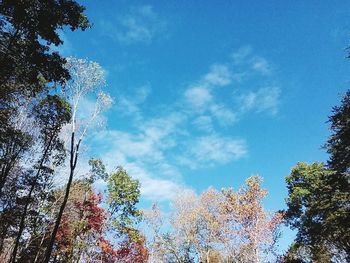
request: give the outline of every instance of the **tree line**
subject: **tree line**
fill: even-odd
[[[89,130],[96,126],[101,113],[110,107],[113,102],[110,96],[102,90],[105,84],[104,71],[98,63],[82,59],[62,57],[58,52],[53,51],[52,47],[64,44],[59,34],[62,29],[83,30],[91,27],[83,6],[74,1],[66,0],[55,1],[27,0],[21,1],[5,0],[0,2],[0,95],[0,262],[98,262],[135,261],[143,262],[147,255],[144,245],[144,238],[133,225],[140,220],[141,212],[135,207],[140,197],[139,183],[128,176],[121,167],[108,174],[102,162],[96,159],[90,159],[90,171],[83,175],[77,174],[81,146]],[[82,101],[87,98],[94,101],[94,108],[84,117],[78,116]],[[92,185],[96,180],[102,181],[108,186],[105,195],[97,194]],[[59,183],[58,178],[67,180]]]
[[[98,63],[84,59],[64,57],[51,47],[63,44],[59,30],[85,30],[91,27],[83,6],[72,0],[1,0],[0,5],[0,227],[0,261],[12,263],[19,262],[172,262],[182,263],[199,262],[207,263],[252,262],[350,262],[350,90],[344,95],[339,106],[334,107],[329,120],[331,134],[324,146],[329,155],[327,163],[298,163],[286,178],[288,193],[285,209],[271,214],[262,206],[268,191],[262,188],[262,177],[252,176],[239,189],[225,188],[219,190],[210,188],[200,194],[190,191],[181,192],[172,200],[170,212],[164,213],[156,202],[150,210],[139,210],[138,205],[141,195],[139,182],[132,178],[121,166],[109,173],[101,160],[92,157],[88,163],[89,169],[82,174],[77,168],[81,158],[82,146],[88,133],[101,124],[101,113],[112,105],[113,99],[102,89],[106,86],[104,72]],[[281,224],[285,224],[296,230],[296,239],[283,256],[279,255],[277,248]],[[84,115],[80,114],[82,102],[86,99],[93,101],[93,107]],[[94,187],[97,182],[105,185],[106,190],[100,194]]]

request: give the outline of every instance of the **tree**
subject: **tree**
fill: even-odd
[[[163,236],[161,231],[164,221],[163,215],[157,203],[152,205],[151,209],[145,210],[143,211],[143,215],[146,225],[149,229],[149,233],[147,234],[146,245],[148,247],[149,259],[148,257],[149,263],[153,263],[160,262],[162,258],[165,253],[163,250],[162,244],[164,244]]]
[[[78,159],[80,146],[83,139],[86,135],[88,129],[93,123],[101,112],[109,108],[113,102],[110,96],[98,90],[105,83],[103,70],[99,64],[95,62],[91,62],[81,59],[72,59],[74,58],[68,60],[66,67],[68,68],[72,78],[69,82],[65,83],[64,90],[68,100],[71,102],[72,108],[72,116],[70,126],[70,140],[69,175],[63,200],[57,216],[50,240],[47,247],[44,263],[48,263],[50,259],[59,226],[68,200],[70,189]],[[80,128],[77,125],[78,116],[77,116],[80,103],[84,97],[91,93],[96,95],[96,100],[95,107],[85,123],[81,123]]]
[[[9,171],[7,180],[2,192],[0,216],[1,244],[6,240],[11,243],[14,237],[13,249],[6,249],[12,251],[12,261],[16,261],[16,253],[20,246],[24,247],[27,239],[21,235],[25,231],[31,233],[35,231],[34,229],[41,219],[40,209],[40,205],[47,196],[47,187],[52,178],[55,168],[63,162],[65,155],[63,143],[59,138],[60,128],[70,121],[70,108],[68,103],[60,97],[56,95],[49,95],[41,98],[37,104],[31,110],[33,117],[28,117],[28,112],[26,108],[20,109],[21,114],[18,118],[17,127],[20,127],[21,131],[30,134],[31,138],[36,138],[31,143],[30,148],[21,161],[16,160],[14,168]],[[0,251],[2,251],[2,245]]]
[[[108,193],[107,202],[109,206],[109,212],[111,216],[111,224],[122,233],[124,232],[126,233],[134,223],[140,220],[141,216],[141,212],[136,208],[136,204],[139,202],[140,194],[140,186],[138,181],[131,178],[123,168],[118,167],[116,171],[111,174],[108,179],[107,184]]]
[[[64,100],[56,95],[49,95],[48,97],[44,98],[34,110],[36,115],[37,124],[41,130],[39,138],[42,140],[42,155],[35,168],[34,176],[30,180],[30,184],[29,191],[25,199],[25,203],[21,217],[19,228],[12,255],[12,262],[15,263],[16,259],[17,251],[23,231],[25,227],[25,220],[27,216],[29,207],[35,188],[38,186],[41,173],[45,173],[52,174],[53,170],[48,165],[48,161],[50,161],[50,156],[56,153],[54,162],[59,163],[65,158],[63,142],[59,138],[59,133],[62,126],[69,122],[71,115],[70,105]]]
[[[104,165],[100,159],[90,159],[90,171],[79,179],[72,182],[69,196],[56,236],[52,257],[55,262],[129,262],[147,262],[148,252],[144,244],[145,240],[136,228],[136,224],[140,219],[141,212],[136,207],[140,194],[138,181],[132,179],[121,167],[108,175]],[[45,214],[47,219],[44,226],[38,232],[30,233],[26,244],[17,257],[19,262],[43,262],[46,256],[45,249],[50,241],[51,233],[56,221],[55,217],[61,208],[61,204],[67,190],[63,187],[55,189],[45,205],[40,208],[44,211],[53,211]],[[104,194],[95,192],[94,184],[97,180],[105,182],[108,186]]]
[[[336,247],[346,253],[349,261],[350,259],[350,234],[348,230],[350,229],[350,90],[348,90],[342,99],[340,106],[333,107],[332,115],[329,118],[330,126],[332,133],[325,146],[330,155],[326,166],[335,173],[332,176],[328,177],[326,184],[332,189],[329,193],[328,198],[331,202],[327,217],[327,227],[329,235],[333,237],[333,241]]]
[[[347,190],[349,190],[350,159],[350,150],[349,152],[350,142],[350,90],[348,90],[342,99],[340,106],[333,107],[332,112],[334,114],[329,117],[330,126],[332,133],[325,146],[330,156],[327,164],[329,168],[337,172],[337,177],[344,177],[338,179],[340,183],[344,183],[343,187]]]
[[[349,172],[350,162],[349,155],[350,139],[350,92],[349,90],[343,98],[340,106],[333,108],[333,115],[329,117],[332,133],[325,146],[330,155],[327,165],[320,163],[314,163],[310,165],[303,163],[299,163],[286,178],[288,192],[286,216],[287,223],[298,231],[293,250],[297,247],[309,252],[310,256],[310,260],[315,260],[321,256],[331,258],[350,261],[350,236],[349,232],[350,224],[350,176]]]
[[[225,234],[228,241],[226,247],[229,258],[237,258],[241,262],[265,262],[270,260],[270,257],[275,257],[275,248],[276,242],[279,236],[279,226],[282,222],[284,215],[279,212],[272,214],[268,213],[262,206],[262,201],[267,195],[267,191],[261,187],[262,182],[262,178],[255,176],[247,178],[245,185],[236,192],[231,189],[224,189],[223,191],[225,198],[224,207],[225,225],[229,226]]]
[[[84,13],[85,8],[74,1],[66,0],[59,1],[53,0],[44,1],[34,0],[15,1],[11,0],[2,0],[0,4],[0,65],[7,65],[0,68],[0,209],[0,256],[2,253],[5,240],[11,242],[13,237],[16,237],[14,253],[15,256],[24,227],[27,215],[37,222],[39,212],[38,205],[43,198],[42,188],[37,185],[46,180],[53,172],[51,163],[59,161],[56,157],[62,159],[64,154],[51,154],[52,149],[59,145],[55,142],[50,142],[49,138],[43,147],[44,137],[53,137],[44,133],[44,129],[40,129],[39,125],[43,124],[46,106],[41,108],[43,100],[47,102],[55,98],[57,83],[63,84],[69,77],[69,73],[65,66],[66,60],[51,49],[53,45],[57,46],[63,43],[60,34],[61,29],[68,27],[72,30],[80,29],[84,30],[89,27],[89,23]],[[53,109],[46,117],[55,118]],[[38,148],[42,149],[42,153],[38,153]],[[51,130],[58,134],[57,130]],[[35,202],[33,196],[37,197]],[[40,110],[44,110],[41,115]]]
[[[66,60],[56,52],[52,52],[50,48],[52,44],[57,46],[63,43],[58,31],[67,26],[72,30],[79,29],[85,29],[90,25],[84,13],[85,8],[74,1],[66,0],[59,1],[53,0],[44,1],[34,0],[17,1],[13,0],[1,0],[0,5],[0,64],[5,66],[0,67],[0,154],[1,173],[0,178],[0,195],[14,165],[31,146],[31,142],[36,140],[18,126],[16,117],[20,114],[19,110],[24,107],[28,107],[28,114],[30,114],[30,109],[37,101],[38,95],[45,95],[52,90],[56,83],[63,83],[70,77],[68,70],[64,67]]]
[[[1,40],[0,57],[0,63],[7,67],[1,67],[0,74],[0,82],[2,102],[8,101],[9,97],[22,93],[35,95],[40,89],[44,88],[43,84],[53,82],[58,82],[62,83],[69,78],[69,71],[64,67],[65,61],[57,52],[51,52],[50,45],[52,44],[57,46],[63,43],[58,31],[67,25],[72,30],[81,29],[83,30],[89,27],[89,23],[84,13],[85,8],[74,1],[63,0],[61,1],[49,0],[44,2],[37,0],[13,1],[15,0],[3,0],[0,4],[0,36]]]
[[[329,254],[329,251],[324,251],[325,246],[330,251],[330,238],[325,227],[325,220],[329,209],[330,204],[327,198],[328,194],[331,190],[327,184],[326,185],[327,178],[333,174],[333,172],[328,170],[322,163],[314,163],[310,165],[303,163],[298,163],[296,167],[293,168],[291,174],[286,177],[288,192],[288,197],[286,201],[288,208],[285,216],[288,223],[294,229],[298,230],[295,244],[291,250],[292,251],[299,251],[303,246],[305,251],[309,251],[310,256],[310,260],[317,260],[320,256],[320,251],[326,252],[322,255]]]
[[[116,250],[116,261],[122,263],[131,263],[135,262],[140,263],[144,263],[148,262],[148,252],[146,247],[145,246],[145,239],[143,236],[139,236],[137,240],[128,240],[123,241],[119,248],[119,249]]]
[[[237,191],[230,188],[225,188],[220,191],[210,188],[199,195],[191,191],[183,191],[173,200],[170,220],[171,230],[161,234],[159,223],[166,220],[161,220],[157,207],[153,207],[151,211],[145,212],[146,218],[154,238],[147,243],[150,253],[150,259],[155,258],[159,261],[183,263],[198,262],[210,263],[219,262],[268,262],[274,255],[274,249],[278,235],[278,227],[282,221],[282,213],[271,214],[265,211],[262,206],[262,200],[268,192],[261,188],[261,177],[251,177],[247,179],[246,184]]]
[[[72,192],[69,199],[66,212],[63,214],[62,219],[56,238],[57,248],[54,255],[59,259],[60,262],[79,262],[82,257],[89,253],[89,246],[94,246],[96,241],[101,237],[105,229],[105,223],[107,216],[107,212],[99,206],[102,200],[102,196],[95,193],[88,182],[84,181],[75,181],[72,187]]]

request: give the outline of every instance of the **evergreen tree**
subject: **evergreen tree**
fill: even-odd
[[[350,235],[349,231],[350,227],[350,89],[342,99],[341,105],[333,108],[333,115],[329,117],[332,133],[325,146],[330,155],[327,165],[320,163],[316,163],[309,165],[305,163],[299,163],[286,178],[288,190],[286,217],[287,223],[298,230],[296,240],[294,245],[289,252],[293,254],[297,250],[302,250],[307,251],[310,256],[310,260],[321,262],[327,258],[340,258],[340,260],[345,260],[350,261]]]

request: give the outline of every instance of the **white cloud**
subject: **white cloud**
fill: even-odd
[[[110,131],[105,135],[113,139],[113,143],[114,147],[118,147],[119,151],[124,154],[125,158],[150,158],[155,160],[159,160],[163,159],[162,153],[158,148],[157,142],[154,139],[144,135],[144,134],[137,135],[133,135],[125,132],[117,131]]]
[[[217,104],[213,104],[210,108],[210,112],[211,112],[213,116],[215,116],[218,122],[223,125],[228,125],[234,123],[237,119],[236,115],[234,112],[224,105]]]
[[[150,94],[150,86],[145,86],[133,94],[119,98],[119,108],[133,117],[138,116],[133,131],[113,130],[102,132],[94,137],[97,142],[103,142],[105,148],[99,151],[103,153],[102,159],[108,163],[115,166],[121,165],[128,171],[131,176],[140,180],[142,194],[145,198],[155,200],[170,200],[179,191],[185,187],[182,179],[181,168],[189,167],[194,169],[225,164],[243,158],[248,152],[247,145],[244,139],[237,139],[224,134],[228,134],[225,126],[233,124],[243,117],[245,113],[251,112],[276,114],[278,110],[280,91],[279,87],[269,87],[253,90],[240,91],[239,87],[235,87],[235,98],[239,103],[230,105],[228,101],[223,99],[233,91],[228,88],[218,88],[233,84],[231,80],[236,80],[235,84],[244,84],[254,74],[254,81],[258,78],[271,79],[271,67],[266,59],[253,55],[251,47],[244,47],[232,56],[239,70],[233,70],[233,64],[213,64],[207,73],[202,75],[185,89],[181,98],[166,106],[166,112],[160,110],[152,116],[143,115],[141,106]],[[152,14],[152,9],[144,9],[145,14]]]
[[[252,68],[263,75],[267,75],[271,74],[271,67],[267,60],[261,57],[257,57],[252,60]]]
[[[166,155],[167,151],[176,147],[175,139],[177,138],[177,134],[181,134],[179,128],[184,120],[182,115],[177,113],[172,113],[165,117],[152,119],[148,121],[144,121],[140,127],[135,133],[121,131],[117,130],[101,131],[92,138],[94,146],[99,149],[103,142],[104,147],[98,150],[102,153],[101,159],[107,164],[109,168],[114,168],[119,165],[123,166],[132,177],[138,179],[141,184],[141,193],[145,198],[154,200],[163,201],[173,198],[175,192],[184,187],[181,181],[181,175],[177,168],[170,163]]]
[[[135,95],[135,99],[137,103],[142,103],[147,99],[151,92],[151,88],[149,84],[143,86],[138,89]]]
[[[118,21],[114,22],[103,20],[100,21],[100,25],[103,30],[105,35],[112,36],[116,40],[120,42],[125,44],[140,43],[150,43],[158,36],[165,31],[166,27],[166,22],[157,15],[152,6],[148,5],[144,5],[130,9],[129,13],[118,17]]]
[[[246,61],[247,58],[251,55],[252,51],[252,50],[251,46],[244,46],[240,48],[237,51],[232,54],[232,58],[235,64],[240,64]]]
[[[146,100],[151,92],[151,89],[149,85],[145,85],[137,89],[137,91],[131,96],[130,97],[126,96],[120,96],[116,103],[116,107],[120,112],[123,115],[130,116],[130,115],[134,117],[139,122],[142,118],[142,113],[140,107]]]
[[[220,87],[229,85],[232,81],[233,75],[227,65],[221,64],[215,64],[210,67],[209,72],[203,76],[197,84],[191,86],[184,91],[184,96],[187,103],[190,107],[190,110],[195,110],[189,114],[203,114],[205,111],[206,117],[195,117],[194,124],[198,125],[199,129],[206,130],[210,130],[212,125],[211,120],[212,117],[217,119],[219,123],[225,125],[233,123],[236,118],[234,113],[227,107],[223,104],[216,103],[213,94],[216,87]]]
[[[213,131],[213,125],[212,118],[210,116],[206,115],[202,115],[194,119],[192,123],[195,127],[202,131],[210,132]]]
[[[131,176],[139,180],[141,185],[141,194],[147,198],[154,201],[161,201],[170,200],[175,197],[175,194],[181,189],[185,187],[182,184],[168,179],[163,179],[152,176],[150,172],[136,163],[128,163],[123,166]]]
[[[267,112],[271,114],[277,114],[280,97],[280,92],[281,94],[280,88],[276,87],[265,87],[267,88],[262,88],[256,91],[252,91],[239,97],[239,102],[241,106],[241,111],[254,111],[258,113],[263,112]]]
[[[210,72],[208,72],[203,78],[203,83],[207,85],[218,86],[226,86],[230,84],[231,83],[232,75],[228,67],[224,65],[220,64],[215,64],[211,67]]]
[[[135,101],[124,96],[122,96],[118,99],[117,103],[117,107],[123,115],[134,115],[141,112],[140,111],[138,104]]]
[[[197,86],[189,88],[185,92],[185,98],[189,104],[193,106],[198,109],[203,107],[207,105],[211,102],[212,98],[212,97],[211,93],[209,89],[203,86]]]
[[[271,64],[268,60],[263,57],[259,56],[254,56],[253,51],[253,49],[249,46],[243,46],[234,53],[233,52],[232,57],[234,64],[239,65],[245,65],[251,68],[252,70],[261,74],[264,76],[270,75],[272,72],[272,68]],[[247,72],[245,73],[241,73],[238,75],[233,75],[234,79],[239,80],[244,76]]]
[[[163,151],[174,146],[174,142],[173,137],[175,137],[177,132],[178,126],[182,120],[182,116],[178,114],[170,114],[169,116],[162,118],[156,118],[142,124],[142,129],[134,133],[125,132],[116,130],[102,131],[96,135],[96,139],[107,141],[109,146],[113,148],[117,148],[119,153],[121,153],[125,159],[138,160],[156,162],[160,161],[164,159]]]
[[[190,155],[195,158],[202,163],[206,162],[210,162],[210,164],[219,163],[224,163],[241,158],[246,155],[247,151],[246,143],[242,140],[238,140],[213,134],[213,135],[199,137],[193,142],[191,146]]]

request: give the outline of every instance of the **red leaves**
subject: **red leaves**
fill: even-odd
[[[135,263],[142,263],[147,262],[148,256],[148,252],[144,244],[143,239],[138,242],[130,242],[130,240],[126,240],[121,243],[119,249],[114,249],[111,243],[107,240],[103,238],[100,238],[99,243],[99,248],[100,246],[103,262],[112,262]]]
[[[130,263],[134,263],[135,262],[140,263],[147,262],[148,256],[148,252],[144,244],[144,240],[142,238],[141,240],[137,242],[133,242],[127,241],[122,243],[121,247],[116,251],[118,262]]]
[[[102,196],[94,192],[91,188],[92,187],[77,183],[72,189],[71,195],[61,222],[56,239],[57,245],[57,249],[56,253],[63,259],[68,260],[74,258],[85,258],[101,260],[107,263],[121,262],[128,263],[142,263],[147,261],[148,253],[144,243],[144,238],[139,236],[138,231],[132,228],[124,230],[124,239],[120,243],[111,241],[105,238],[108,235],[106,226],[107,222],[107,212],[104,208],[99,207],[102,201]]]
[[[98,206],[101,202],[102,197],[101,196],[94,193],[93,192],[90,198],[90,199],[85,202],[85,208],[87,223],[88,221],[87,228],[89,230],[91,230],[99,234],[101,234],[103,230],[103,226],[104,222],[106,219],[106,211],[102,208],[98,207]]]
[[[70,251],[72,246],[70,238],[67,238],[72,236],[72,230],[69,224],[69,221],[67,215],[63,215],[60,226],[57,233],[56,238],[58,249],[61,253],[65,253],[68,251]]]

